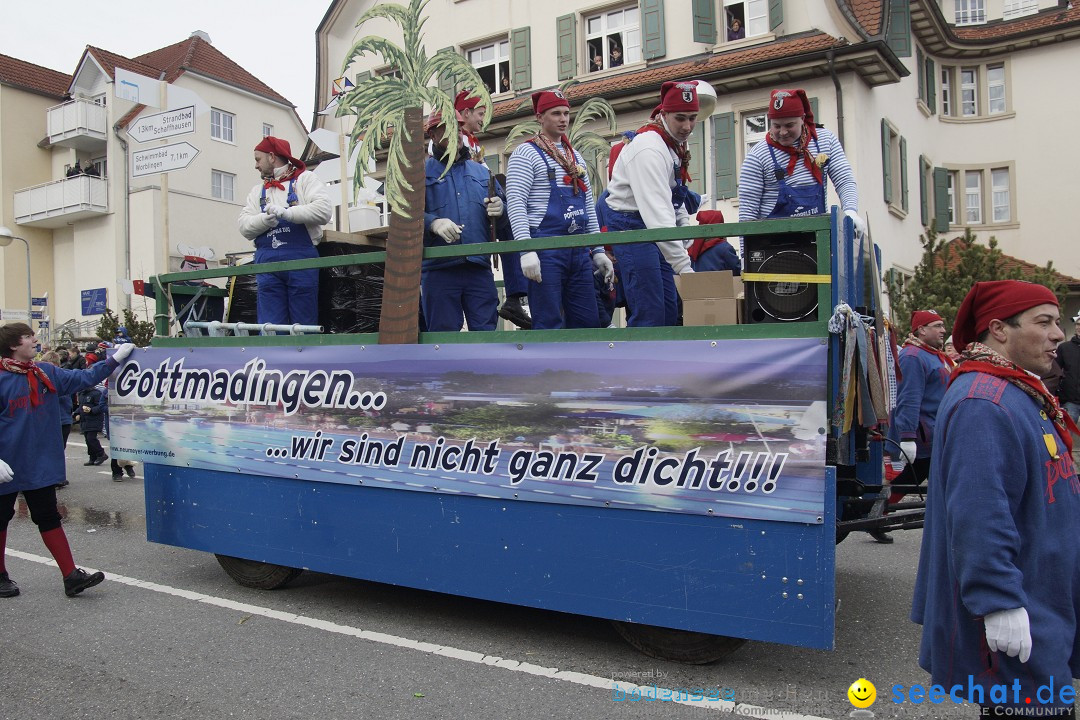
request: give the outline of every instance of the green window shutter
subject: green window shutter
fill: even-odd
[[[925,71],[927,91],[927,104],[930,110],[931,114],[936,114],[936,70],[935,63],[931,58],[926,59]]]
[[[363,83],[367,82],[371,77],[372,75],[370,71],[362,71],[364,72],[357,73],[354,79],[354,84],[357,88]]]
[[[663,0],[641,0],[639,4],[643,38],[642,45],[644,59],[649,60],[662,57],[666,54],[666,48]]]
[[[783,0],[769,0],[769,24],[770,30],[775,30],[783,21]]]
[[[927,100],[924,70],[924,56],[920,47],[916,47],[916,71],[918,87],[918,97],[925,102]]]
[[[892,188],[891,156],[890,147],[890,131],[884,118],[881,122],[881,138],[883,181],[883,195],[886,203],[890,203],[893,197]]]
[[[948,170],[937,166],[933,171],[934,195],[934,227],[937,232],[947,232],[949,228],[948,195]]]
[[[704,137],[705,123],[699,121],[687,142],[691,157],[688,170],[691,176],[690,189],[701,195],[706,194],[707,185],[705,175],[704,148]]]
[[[575,14],[569,14],[557,18],[557,59],[558,77],[560,81],[572,78],[577,74],[577,51],[576,36],[577,18]]]
[[[500,172],[500,157],[498,154],[486,155],[484,161],[493,176]]]
[[[693,16],[693,38],[694,42],[715,44],[717,40],[716,13],[716,5],[715,0],[693,0],[692,4]]]
[[[899,141],[900,161],[901,200],[901,207],[905,212],[909,209],[908,188],[908,175],[907,154],[906,156],[907,146],[906,139],[902,136]]]
[[[930,223],[929,189],[926,182],[926,170],[928,163],[923,155],[919,155],[919,183],[920,205],[920,220],[923,227],[928,227]]]
[[[735,116],[733,112],[712,115],[714,150],[715,189],[716,199],[729,199],[735,197],[737,192],[736,175],[736,147]]]
[[[530,44],[531,30],[530,26],[511,30],[511,52],[512,86],[515,91],[530,89],[532,85],[531,76],[531,49]]]
[[[910,4],[909,0],[891,0],[886,39],[888,45],[898,57],[911,57],[911,49]]]
[[[819,111],[818,98],[816,96],[808,98],[812,113],[814,117],[815,124],[821,124],[821,120],[819,115]]]
[[[452,76],[440,76],[438,79],[438,87],[441,90],[452,98],[456,95],[456,79]],[[444,48],[437,52],[441,53],[447,52],[450,53],[455,53],[455,48],[452,46]]]

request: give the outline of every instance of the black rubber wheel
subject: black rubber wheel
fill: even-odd
[[[215,554],[216,559],[224,570],[234,581],[243,586],[257,589],[270,590],[281,588],[300,575],[303,570],[262,562],[243,559],[219,554]]]
[[[680,663],[699,665],[713,663],[731,654],[745,643],[746,639],[644,625],[620,621],[612,621],[617,632],[634,648],[651,657]]]

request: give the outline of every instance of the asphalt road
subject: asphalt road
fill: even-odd
[[[838,547],[836,651],[829,652],[750,642],[724,661],[708,666],[685,666],[644,657],[623,642],[607,622],[305,572],[286,589],[270,592],[245,589],[228,578],[211,555],[146,542],[141,476],[114,484],[107,467],[82,467],[86,451],[72,440],[67,452],[70,486],[59,492],[77,564],[104,571],[110,579],[73,600],[63,596],[61,578],[24,510],[9,526],[7,568],[22,589],[21,597],[0,600],[0,717],[5,718],[353,718],[570,718],[709,717],[736,709],[739,717],[842,718],[853,712],[846,688],[862,676],[878,687],[873,717],[973,717],[973,708],[892,703],[891,686],[927,683],[927,676],[916,664],[919,629],[907,619],[922,531],[897,532],[895,545],[877,545],[864,534],[854,534]],[[738,704],[707,702],[687,706],[666,701],[613,699],[612,679],[662,688],[728,688]]]

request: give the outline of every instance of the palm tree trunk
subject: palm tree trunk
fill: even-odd
[[[418,342],[418,318],[420,294],[420,281],[423,247],[423,232],[425,197],[425,156],[421,108],[410,108],[404,111],[405,129],[410,140],[403,144],[407,164],[403,169],[404,178],[413,189],[405,192],[405,204],[412,218],[406,219],[396,213],[391,214],[387,244],[383,295],[379,331],[379,344],[413,344]]]

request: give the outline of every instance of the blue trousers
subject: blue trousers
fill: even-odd
[[[494,330],[497,325],[498,296],[490,266],[467,262],[439,268],[424,270],[421,276],[422,299],[421,304],[428,331],[461,331],[463,317],[470,331]]]
[[[528,281],[521,272],[520,263],[520,253],[515,252],[511,253],[503,253],[499,255],[503,274],[505,297],[525,297],[528,292]]]
[[[598,313],[590,253],[587,248],[561,248],[538,251],[541,267],[542,283],[528,281],[528,298],[534,329],[597,328],[600,321]]]
[[[617,245],[612,246],[622,282],[628,314],[627,327],[648,327],[673,326],[678,323],[678,294],[675,286],[673,269],[664,258],[656,243],[648,242]]]
[[[256,275],[257,289],[257,319],[258,323],[318,325],[318,299],[319,269],[266,273]],[[261,249],[256,251],[255,262],[271,262],[319,257],[317,249],[312,246],[300,250],[283,253],[271,250],[265,251]]]

